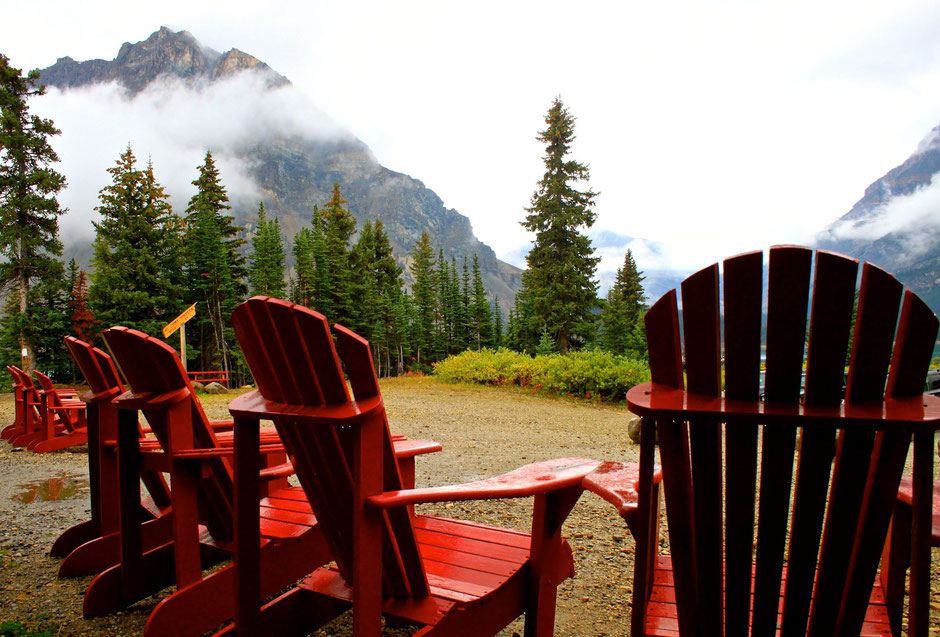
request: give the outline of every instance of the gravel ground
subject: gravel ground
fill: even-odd
[[[593,405],[532,395],[524,391],[441,384],[430,378],[383,381],[382,388],[393,432],[417,439],[434,439],[443,444],[444,451],[418,459],[418,486],[458,483],[493,476],[531,462],[562,456],[578,456],[609,460],[636,461],[638,450],[626,437],[627,412],[618,407]],[[0,444],[0,600],[0,622],[15,620],[32,627],[49,625],[57,635],[140,635],[148,614],[160,597],[149,598],[111,616],[86,620],[81,617],[82,596],[91,578],[56,579],[59,559],[47,557],[48,549],[60,532],[90,515],[83,479],[87,477],[87,450],[82,448],[41,455],[14,449],[4,440]],[[555,634],[561,636],[628,636],[634,543],[628,531],[611,506],[591,494],[584,494],[564,527],[575,556],[576,577],[566,581],[559,589]],[[422,511],[527,529],[531,507],[530,499],[497,504],[473,502],[423,507]],[[72,498],[56,501],[28,500],[39,482],[63,475],[75,490]],[[939,552],[935,549],[932,603],[932,634],[940,634]],[[203,398],[209,418],[225,418],[230,395]],[[314,634],[335,637],[352,634],[346,617]],[[12,396],[0,394],[0,423],[12,421]],[[519,619],[499,634],[506,637],[522,633],[523,621]],[[387,630],[388,635],[408,635],[410,630]]]

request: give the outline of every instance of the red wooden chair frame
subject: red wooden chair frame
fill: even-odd
[[[116,443],[117,437],[117,411],[112,401],[124,391],[117,369],[108,353],[72,336],[64,338],[67,348],[90,388],[82,397],[87,406],[87,423],[91,519],[69,528],[53,544],[50,556],[65,557],[59,568],[59,578],[96,574],[120,562],[118,467]],[[140,503],[141,525],[144,550],[151,550],[172,540],[169,514],[171,507],[169,488],[161,472],[142,469],[140,477],[150,495]],[[148,431],[138,425],[138,435],[143,439]]]
[[[239,543],[235,561],[238,572],[238,616],[234,629],[240,635],[304,635],[351,606],[353,613],[354,635],[380,635],[382,614],[421,625],[416,635],[493,635],[522,613],[526,613],[526,635],[552,635],[557,585],[574,572],[570,549],[561,536],[561,526],[580,495],[582,478],[599,464],[574,457],[536,463],[497,478],[458,486],[405,490],[397,461],[391,451],[391,438],[368,343],[339,325],[334,327],[355,399],[348,391],[325,317],[304,307],[257,296],[236,308],[232,318],[236,334],[259,388],[236,399],[229,405],[236,422],[236,503]],[[258,575],[265,563],[256,548],[259,514],[255,495],[259,420],[273,420],[284,441],[331,550],[336,567],[315,569],[300,585],[259,609]],[[535,500],[531,534],[431,516],[415,516],[411,507],[419,503],[532,496]]]
[[[28,444],[28,450],[40,453],[81,445],[87,442],[86,404],[75,396],[75,392],[70,390],[65,391],[57,390],[49,377],[34,369],[33,375],[39,384],[39,428],[40,436]]]
[[[32,430],[34,421],[39,416],[36,412],[38,401],[35,396],[35,388],[30,380],[29,388],[24,386],[19,368],[11,365],[5,366],[12,378],[15,409],[14,416],[14,422],[3,429],[0,433],[0,438],[11,441],[27,432]],[[27,397],[32,393],[32,403]]]
[[[655,433],[659,439],[671,555],[646,565],[654,572],[636,572],[635,581],[656,580],[652,590],[635,586],[631,634],[673,635],[770,634],[852,635],[892,633],[876,575],[907,453],[913,439],[913,527],[909,609],[909,635],[926,636],[929,595],[931,505],[934,431],[940,426],[940,399],[921,394],[939,323],[927,306],[888,274],[866,263],[862,271],[848,379],[843,402],[842,381],[850,330],[858,262],[835,254],[798,247],[781,246],[770,249],[764,400],[760,400],[759,376],[761,345],[762,253],[748,253],[724,261],[724,356],[723,360],[718,264],[690,276],[682,283],[682,338],[675,290],[668,293],[647,312],[646,327],[653,380],[628,392],[630,409],[643,416],[641,456],[651,459]],[[653,463],[641,461],[639,491],[652,491]],[[808,308],[810,317],[804,399],[800,395]],[[798,448],[792,514],[789,508],[794,449]],[[760,463],[759,510],[756,538],[754,532],[758,458]]]
[[[135,330],[119,327],[104,330],[103,336],[131,389],[113,399],[117,414],[119,563],[97,575],[86,592],[84,610],[86,616],[104,614],[150,595],[174,583],[177,589],[153,608],[143,633],[149,637],[160,635],[199,635],[235,616],[234,570],[231,564],[205,575],[202,570],[231,555],[237,543],[234,529],[231,431],[225,444],[226,432],[218,433],[204,413],[175,351],[163,342]],[[286,477],[294,471],[284,461],[284,448],[274,431],[265,431],[256,450],[268,460],[259,462],[255,477],[265,482],[255,502],[265,513],[257,549],[265,558],[265,567],[258,585],[267,595],[273,594],[316,566],[330,560],[330,554],[301,489],[286,485]],[[148,549],[140,513],[140,473],[150,470],[170,474],[172,515],[167,516],[171,530],[167,543]],[[405,454],[413,460],[414,455],[439,449],[439,444],[405,440]],[[143,412],[158,444],[140,439],[139,414]]]
[[[40,401],[38,392],[29,375],[22,370],[12,365],[8,365],[7,368],[16,380],[14,382],[14,389],[17,415],[13,427],[9,427],[3,431],[12,445],[16,447],[26,447],[41,436],[39,410]]]

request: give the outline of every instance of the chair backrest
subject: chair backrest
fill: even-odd
[[[363,498],[384,491],[402,489],[402,481],[377,383],[368,342],[341,326],[334,327],[355,399],[350,396],[326,317],[309,309],[277,299],[256,296],[235,308],[232,325],[261,394],[269,403],[267,409],[275,423],[343,577],[353,584],[353,557],[358,548],[353,541],[353,522]],[[390,510],[383,533],[383,586],[386,593],[396,597],[427,596],[429,588],[420,559],[408,507]],[[369,489],[358,480],[357,449],[372,445],[383,468],[381,479]]]
[[[763,322],[763,253],[746,253],[723,261],[723,306],[718,263],[693,274],[682,283],[682,315],[673,289],[651,307],[645,318],[654,393],[657,384],[683,401],[675,420],[657,422],[681,629],[702,634],[748,634],[775,634],[781,602],[781,581],[786,570],[782,609],[783,634],[860,634],[914,425],[890,420],[892,401],[920,395],[938,330],[938,320],[924,303],[892,277],[871,264],[864,264],[854,311],[858,261],[833,254],[789,245],[770,249],[766,326]],[[760,384],[763,331],[766,357],[765,387]],[[756,542],[754,532],[756,493],[760,493]],[[720,402],[722,414],[706,413]],[[752,564],[756,553],[752,609]],[[796,466],[795,489],[791,503],[794,461]],[[847,353],[852,355],[845,377]]]
[[[68,335],[64,340],[73,359],[89,385],[91,392],[96,395],[123,393],[123,386],[117,371],[111,358],[107,353],[87,342]]]
[[[113,327],[103,331],[103,336],[130,388],[130,392],[142,400],[141,410],[164,450],[172,456],[175,451],[201,448],[213,449],[219,446],[216,436],[196,395],[175,350],[165,343],[140,331],[124,327]],[[233,538],[233,522],[234,498],[232,468],[228,458],[204,458],[200,463],[201,473],[196,482],[200,515],[214,538],[228,540]],[[172,394],[176,395],[172,401],[160,400]]]
[[[61,399],[56,391],[55,385],[48,376],[37,370],[33,370],[33,375],[37,381],[42,392],[45,393],[49,405],[53,407],[61,407],[62,403]]]
[[[35,400],[37,391],[30,375],[23,370],[13,365],[8,365],[7,368],[11,373],[15,380],[15,383],[21,391],[28,395],[30,400]]]

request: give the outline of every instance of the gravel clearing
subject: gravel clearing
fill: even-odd
[[[383,381],[382,387],[392,431],[412,438],[438,440],[445,450],[418,459],[417,486],[452,484],[490,477],[528,463],[563,456],[576,456],[608,460],[636,461],[639,448],[626,438],[627,411],[615,406],[589,404],[533,395],[521,390],[442,384],[430,378],[406,378]],[[91,577],[62,580],[55,578],[60,559],[47,556],[50,545],[64,529],[90,516],[83,479],[87,479],[87,448],[41,454],[14,450],[6,440],[0,442],[0,601],[0,623],[16,620],[31,627],[54,624],[53,635],[141,635],[148,614],[160,597],[146,599],[115,615],[85,620],[81,614],[82,597]],[[612,506],[586,492],[569,517],[564,531],[574,552],[577,576],[566,581],[559,589],[555,634],[561,636],[627,636],[632,592],[633,539]],[[528,529],[531,499],[515,501],[473,502],[420,507],[421,511]],[[37,489],[28,485],[64,475],[75,491],[69,500],[24,502]],[[940,565],[940,554],[935,550],[931,603],[932,634],[940,634]],[[228,418],[226,407],[234,394],[201,397],[210,418]],[[351,634],[347,616],[313,634],[336,637]],[[12,422],[12,395],[0,395],[0,424]],[[519,619],[499,634],[506,637],[522,633],[523,621]],[[410,635],[410,630],[387,629],[388,635]]]

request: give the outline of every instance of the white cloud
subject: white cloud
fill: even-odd
[[[348,134],[312,105],[308,98],[291,85],[265,91],[265,79],[261,73],[245,72],[207,86],[191,85],[175,78],[161,81],[130,98],[115,82],[68,90],[49,89],[46,95],[29,104],[34,113],[51,118],[63,133],[51,140],[62,161],[56,168],[65,175],[70,183],[59,199],[71,212],[61,220],[64,239],[92,235],[90,223],[100,190],[112,181],[106,170],[112,166],[129,143],[142,167],[152,158],[157,179],[166,189],[176,212],[182,213],[196,189],[192,185],[207,150],[211,150],[233,204],[254,208],[261,196],[249,172],[250,166],[239,155],[244,145],[274,135],[326,139]]]
[[[848,220],[837,223],[831,229],[832,236],[838,239],[859,239],[873,241],[891,233],[900,233],[909,258],[919,257],[925,250],[937,245],[940,234],[940,179],[934,179],[931,183],[906,196],[896,196],[883,205],[874,210],[872,215],[863,220]]]

